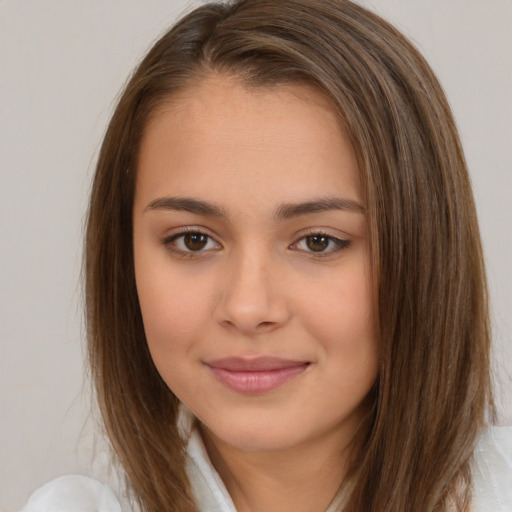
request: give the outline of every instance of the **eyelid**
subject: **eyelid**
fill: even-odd
[[[212,251],[215,251],[223,247],[212,234],[205,227],[187,226],[182,227],[176,228],[162,237],[161,242],[165,248],[181,257],[195,257],[204,256]],[[218,246],[213,249],[207,249],[195,251],[181,249],[175,246],[173,242],[181,237],[185,236],[188,234],[197,234],[204,235]]]
[[[325,229],[311,229],[300,234],[300,235],[294,243],[290,245],[291,250],[300,251],[309,257],[316,259],[319,259],[333,257],[337,255],[344,250],[350,247],[352,242],[350,238],[342,238],[329,233]],[[322,236],[327,238],[335,244],[335,248],[327,251],[316,252],[311,250],[298,249],[297,245],[309,236]]]
[[[171,230],[161,239],[161,243],[170,251],[181,257],[198,257],[205,256],[222,248],[222,244],[217,239],[207,228],[200,226],[182,226]],[[337,255],[344,250],[350,247],[351,243],[350,237],[343,238],[343,234],[337,236],[329,233],[327,229],[317,228],[312,228],[296,235],[296,241],[289,245],[289,249],[302,253],[309,258],[318,259],[333,257]],[[173,242],[179,238],[188,234],[197,234],[204,235],[216,245],[216,247],[207,249],[201,249],[196,251],[177,248]],[[317,251],[301,249],[297,246],[309,236],[322,236],[326,238],[336,246],[326,251]]]

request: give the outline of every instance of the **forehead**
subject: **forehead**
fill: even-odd
[[[162,193],[211,195],[216,191],[226,199],[232,194],[283,195],[282,200],[306,200],[312,195],[320,196],[339,191],[347,198],[359,199],[359,173],[354,152],[344,129],[340,117],[328,99],[313,87],[303,85],[264,87],[248,87],[239,80],[229,77],[214,76],[196,83],[175,95],[156,112],[148,122],[141,143],[138,166],[137,195],[154,196]]]

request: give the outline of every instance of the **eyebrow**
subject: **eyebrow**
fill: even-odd
[[[219,206],[204,201],[186,197],[161,197],[150,202],[146,207],[144,211],[153,210],[160,210],[183,211],[201,215],[217,217],[228,217],[227,212]]]
[[[295,203],[285,203],[280,205],[276,210],[274,216],[276,220],[284,220],[304,215],[324,212],[334,210],[338,210],[359,213],[365,213],[366,209],[362,203],[353,200],[336,197],[327,197],[305,202]],[[155,210],[183,211],[195,214],[223,218],[228,218],[227,211],[221,207],[212,203],[188,197],[162,197],[151,201],[146,207],[144,211]]]
[[[320,213],[325,211],[338,210],[359,213],[365,213],[366,209],[362,203],[354,200],[336,197],[327,197],[301,203],[285,203],[278,207],[275,214],[275,218],[279,220],[284,220],[308,214]]]

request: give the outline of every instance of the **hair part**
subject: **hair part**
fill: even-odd
[[[90,365],[106,430],[143,512],[189,512],[195,510],[185,470],[184,446],[175,425],[179,402],[160,377],[148,351],[135,284],[132,239],[132,212],[139,146],[147,121],[175,94],[215,73],[240,79],[248,87],[275,87],[288,84],[307,84],[323,92],[343,121],[358,158],[370,232],[376,318],[380,348],[380,365],[372,416],[362,445],[354,459],[349,477],[355,481],[345,511],[393,512],[447,510],[450,504],[458,511],[467,511],[471,500],[470,461],[478,433],[494,414],[489,368],[490,337],[485,273],[477,221],[467,169],[454,121],[442,88],[422,56],[394,27],[371,12],[347,0],[242,0],[207,4],[186,15],[153,46],[127,84],[108,127],[99,156],[91,197],[86,239],[86,298]]]

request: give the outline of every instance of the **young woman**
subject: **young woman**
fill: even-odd
[[[86,288],[90,362],[105,428],[128,485],[125,498],[132,509],[147,512],[176,511],[346,511],[503,511],[512,509],[512,446],[510,429],[487,429],[495,419],[489,372],[489,333],[485,276],[475,211],[464,158],[451,113],[441,88],[426,62],[404,37],[378,16],[347,0],[242,0],[204,5],[182,19],[153,46],[127,85],[105,135],[93,185],[86,242]],[[110,488],[84,477],[64,477],[35,492],[25,510],[81,510],[88,503],[95,511],[121,510]]]

